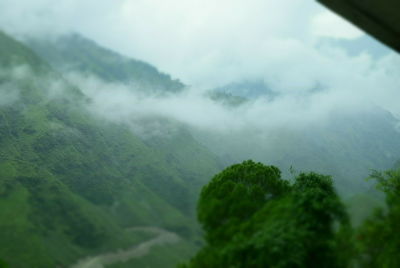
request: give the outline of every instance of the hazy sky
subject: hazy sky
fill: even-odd
[[[221,85],[243,78],[264,78],[267,73],[282,67],[274,65],[287,65],[288,57],[296,63],[301,54],[314,52],[311,50],[322,36],[336,38],[354,39],[364,34],[312,0],[135,0],[59,0],[0,0],[0,25],[9,32],[38,34],[71,31],[80,32],[104,45],[123,53],[146,61],[190,85],[205,87]]]
[[[129,56],[146,61],[196,89],[207,89],[245,80],[261,80],[276,91],[282,93],[282,97],[273,103],[260,100],[262,105],[254,106],[251,115],[258,120],[262,114],[268,113],[279,117],[288,114],[296,119],[308,115],[316,116],[330,110],[369,105],[379,105],[400,116],[398,101],[400,97],[400,57],[382,46],[384,56],[377,58],[368,53],[368,49],[361,46],[359,54],[348,54],[344,48],[332,41],[355,42],[364,36],[362,32],[312,0],[101,0],[0,0],[0,27],[15,35],[51,35],[69,32],[79,32],[103,45]],[[184,110],[198,108],[199,117],[206,106],[201,100],[186,96],[181,103],[174,102]],[[325,91],[310,94],[310,90],[319,84]],[[191,105],[188,98],[197,101]],[[176,115],[183,112],[178,109]]]

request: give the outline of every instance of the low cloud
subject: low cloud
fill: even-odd
[[[96,78],[89,78],[78,75],[70,75],[69,79],[75,83],[93,100],[90,109],[112,120],[130,122],[145,117],[165,117],[202,129],[229,131],[250,127],[261,129],[283,125],[300,126],[310,122],[319,122],[336,111],[355,111],[377,106],[385,109],[400,117],[398,101],[400,94],[400,57],[386,49],[385,56],[374,58],[369,55],[368,48],[357,56],[349,54],[344,47],[327,42],[321,43],[321,37],[352,39],[363,35],[349,24],[313,1],[303,0],[260,0],[240,1],[223,0],[219,1],[205,0],[153,0],[89,1],[65,0],[56,2],[49,0],[33,0],[18,4],[11,0],[1,0],[0,5],[0,26],[15,35],[29,35],[42,36],[63,34],[67,32],[78,32],[98,42],[119,52],[151,63],[161,70],[186,83],[191,88],[179,95],[162,98],[145,96],[126,86],[117,84],[108,84]],[[229,109],[204,97],[204,91],[240,81],[260,81],[277,93],[279,97],[253,100],[236,109]],[[63,92],[63,85],[52,81],[53,94],[57,95]]]
[[[63,0],[55,2],[51,0],[32,0],[17,4],[11,0],[1,0],[0,5],[0,27],[16,35],[55,35],[70,32],[77,32],[121,53],[151,63],[162,71],[182,80],[186,84],[201,89],[220,86],[245,79],[265,79],[269,80],[296,84],[313,83],[308,76],[321,68],[313,55],[318,53],[315,48],[321,35],[339,38],[359,37],[360,33],[351,25],[313,1],[305,0],[253,0],[247,1],[215,0],[122,0],[118,1],[96,0],[79,1],[75,0]]]
[[[26,66],[18,66],[9,69],[1,68],[0,71],[0,106],[8,106],[12,105],[20,99],[20,89],[19,85],[15,81],[28,77],[32,77],[29,68]]]
[[[397,55],[391,54],[377,61],[373,60],[367,55],[351,58],[347,57],[342,51],[327,49],[327,56],[314,58],[322,66],[322,71],[311,72],[312,77],[316,73],[321,76],[319,80],[311,79],[299,68],[299,73],[293,72],[291,80],[278,82],[273,88],[280,88],[278,97],[272,98],[268,96],[252,99],[238,107],[228,107],[212,100],[202,91],[192,87],[178,94],[161,97],[145,95],[146,90],[140,89],[125,85],[107,83],[98,78],[83,76],[78,73],[68,74],[67,79],[80,88],[92,100],[89,109],[96,114],[113,121],[124,122],[134,125],[139,129],[140,122],[147,118],[163,118],[179,122],[200,130],[227,133],[249,129],[256,131],[265,131],[276,128],[302,128],[314,124],[322,123],[334,114],[350,114],[379,107],[388,111],[400,119],[400,108],[397,101],[400,96],[400,70],[395,67],[400,65],[400,59]],[[320,89],[312,91],[313,81],[321,81]],[[288,85],[297,81],[297,84]]]
[[[0,68],[0,106],[8,106],[13,105],[19,101],[25,102],[26,98],[33,97],[34,99],[29,101],[38,101],[41,105],[57,99],[68,98],[77,94],[70,91],[78,89],[72,89],[72,85],[66,80],[57,74],[52,72],[46,73],[35,72],[30,65],[16,65],[9,68]]]
[[[18,90],[13,84],[9,83],[4,83],[6,84],[0,84],[0,107],[2,106],[6,106],[11,105],[16,102],[19,98],[19,94]]]

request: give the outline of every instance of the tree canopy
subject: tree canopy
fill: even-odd
[[[400,180],[400,168],[382,173],[374,172],[371,177],[377,181],[378,188],[382,190],[386,196],[386,209],[381,208],[376,210],[374,215],[365,221],[358,232],[357,237],[360,253],[360,261],[363,267],[400,267]]]
[[[349,229],[349,221],[344,207],[335,191],[330,177],[314,173],[303,173],[298,175],[292,183],[281,178],[281,171],[276,167],[250,161],[245,162],[229,167],[214,177],[209,184],[204,187],[201,193],[198,205],[198,218],[204,229],[206,244],[198,253],[185,267],[326,267],[345,267],[351,258],[343,253],[344,246],[342,242],[341,235]]]

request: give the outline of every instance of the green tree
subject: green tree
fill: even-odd
[[[252,161],[246,161],[241,164],[234,165],[226,169],[214,177],[211,182],[202,189],[198,206],[198,216],[203,228],[206,232],[206,240],[211,243],[216,243],[229,239],[235,232],[240,223],[249,219],[269,200],[277,197],[289,190],[289,183],[280,179],[280,170],[273,166],[266,166],[260,163],[255,163]]]
[[[331,177],[314,173],[300,174],[292,184],[280,178],[280,172],[278,168],[251,161],[246,161],[241,164],[233,165],[214,177],[210,183],[203,188],[200,196],[198,208],[198,216],[205,232],[206,244],[190,262],[185,267],[240,267],[346,267],[352,255],[339,253],[345,248],[350,249],[341,237],[350,232],[348,217],[342,204],[333,187]]]
[[[378,182],[377,187],[386,194],[386,209],[377,209],[374,215],[365,221],[358,232],[357,239],[360,251],[360,260],[362,267],[400,267],[400,181],[400,169],[395,169],[383,173],[375,172],[370,176]]]

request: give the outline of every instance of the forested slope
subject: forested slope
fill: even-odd
[[[179,167],[170,164],[169,152],[162,146],[149,146],[127,127],[98,118],[86,111],[85,106],[90,100],[77,88],[73,86],[32,51],[3,33],[0,33],[0,94],[4,97],[0,107],[0,256],[14,267],[53,267],[57,264],[66,265],[85,255],[131,245],[145,239],[146,235],[126,235],[124,228],[134,226],[158,226],[177,232],[185,238],[193,235],[194,222],[192,214],[199,186],[218,170],[217,158],[196,142],[189,134],[185,136],[184,151],[193,151],[202,164],[196,169],[191,158],[181,158],[183,165]],[[149,72],[154,80],[167,81],[168,77]]]
[[[96,75],[106,82],[115,82],[134,85],[141,90],[147,90],[151,93],[157,93],[162,94],[181,91],[185,86],[178,80],[172,80],[170,76],[160,72],[154,67],[147,63],[126,57],[115,52],[100,46],[94,42],[84,37],[77,34],[69,34],[50,39],[30,38],[25,41],[27,45],[56,69],[61,72],[77,71],[86,74]]]

